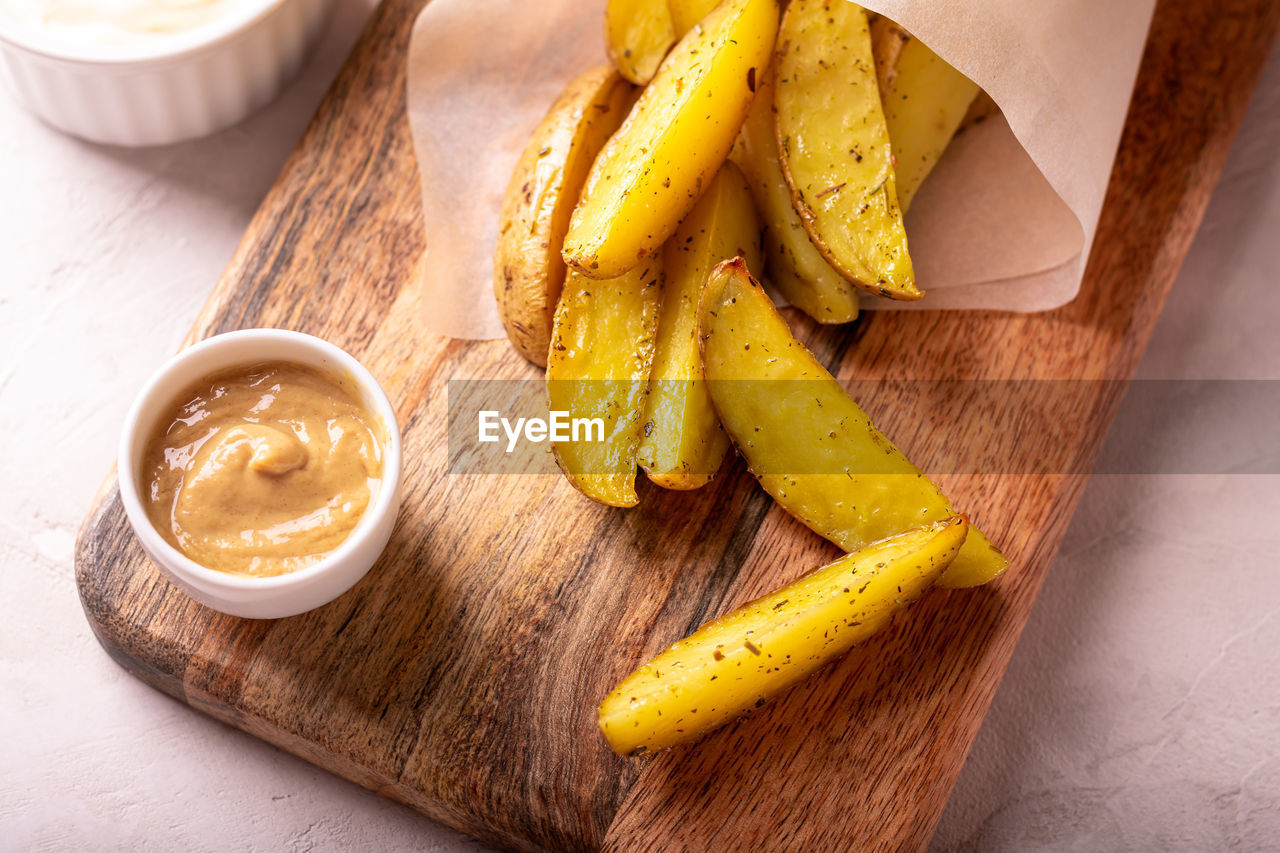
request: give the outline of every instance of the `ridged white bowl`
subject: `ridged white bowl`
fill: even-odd
[[[334,0],[262,0],[244,10],[187,33],[159,36],[154,43],[106,46],[64,44],[24,29],[0,13],[0,65],[16,97],[33,113],[61,131],[96,142],[126,146],[161,145],[206,135],[235,124],[271,100],[298,70],[321,29]]]

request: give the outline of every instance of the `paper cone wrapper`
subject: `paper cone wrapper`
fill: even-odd
[[[863,6],[896,21],[990,94],[1002,112],[959,133],[914,198],[905,223],[922,299],[912,304],[868,296],[862,303],[870,309],[987,309],[1027,312],[1049,310],[1070,301],[1079,292],[1154,7],[1154,0],[1057,0],[1041,4],[1022,0],[872,0]],[[493,259],[502,197],[523,146],[560,91],[578,74],[605,61],[602,0],[431,0],[415,23],[409,55],[408,112],[420,171],[427,250],[423,273],[426,330],[458,338],[487,339],[505,336],[493,294]]]

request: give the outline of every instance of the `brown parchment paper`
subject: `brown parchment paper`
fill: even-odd
[[[959,134],[917,195],[906,220],[910,246],[924,300],[912,304],[868,297],[863,304],[872,309],[993,309],[1029,312],[1055,308],[1076,296],[1091,246],[1155,0],[870,0],[862,5],[897,21],[990,94],[1004,112]],[[427,252],[424,266],[425,326],[431,332],[469,339],[504,337],[492,293],[492,262],[501,197],[523,144],[561,89],[578,73],[605,60],[602,0],[431,0],[415,24],[409,54],[408,111],[421,177]]]

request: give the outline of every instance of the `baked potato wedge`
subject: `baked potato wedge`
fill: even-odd
[[[754,96],[756,74],[768,63],[777,29],[778,0],[725,0],[675,46],[616,134],[609,140],[590,171],[582,198],[573,213],[564,244],[563,258],[569,266],[592,278],[615,278],[659,252],[726,158]]]
[[[871,24],[872,43],[887,128],[893,154],[899,204],[905,213],[919,187],[938,161],[961,124],[979,91],[978,86],[939,57],[929,48],[893,21],[881,16]]]
[[[677,38],[681,37],[698,24],[718,5],[719,0],[668,0],[669,7]]]
[[[694,739],[748,711],[836,659],[883,628],[893,616],[921,596],[943,572],[965,540],[967,524],[960,516],[916,528],[873,544],[811,572],[792,583],[700,627],[627,677],[598,707],[598,725],[609,746],[619,754],[630,755],[659,750]]]
[[[763,488],[799,520],[849,553],[925,522],[947,518],[955,513],[943,493],[883,435],[841,386],[796,338],[740,258],[718,265],[710,277],[700,304],[699,337],[708,391],[723,426]],[[1008,562],[984,535],[970,535],[940,584],[951,587],[976,585],[994,578],[1006,568]]]
[[[638,462],[651,481],[667,489],[696,489],[712,479],[720,465],[728,445],[702,381],[702,365],[697,340],[699,297],[711,271],[721,261],[741,255],[750,263],[760,264],[759,227],[752,199],[741,172],[727,160],[665,247],[661,256],[665,279],[651,382],[643,424],[643,436],[638,453]]]
[[[745,174],[759,214],[763,221],[768,278],[787,301],[821,323],[844,323],[856,319],[858,312],[857,289],[831,266],[813,244],[792,204],[790,188],[779,164],[773,112],[773,75],[770,70],[759,77],[757,95],[730,156]]]
[[[958,133],[983,121],[992,116],[1000,113],[1000,108],[986,91],[980,90],[978,94],[971,103],[957,130]]]
[[[602,65],[577,76],[556,100],[525,146],[507,188],[502,206],[494,265],[494,289],[500,317],[515,348],[531,362],[545,367],[555,307],[567,271],[560,252],[571,214],[594,158],[626,116],[633,90],[611,67]]]
[[[567,413],[570,419],[600,419],[603,423],[602,440],[585,435],[579,440],[551,443],[555,459],[569,481],[587,496],[602,503],[622,507],[634,506],[638,501],[635,489],[636,458],[653,360],[662,289],[660,261],[655,258],[611,281],[592,279],[570,270],[556,310],[546,376],[549,411]]]
[[[645,85],[651,80],[660,64],[678,38],[668,0],[608,0],[605,10],[605,39],[609,58],[620,74],[629,81],[638,85]]]
[[[774,98],[780,162],[792,194],[792,201],[812,241],[831,266],[856,285],[873,293],[901,300],[919,299],[897,192],[891,145],[878,88],[867,16],[863,8],[847,0],[792,0],[783,16],[778,39]]]

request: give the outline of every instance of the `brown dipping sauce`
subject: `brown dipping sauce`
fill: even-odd
[[[247,365],[208,376],[179,394],[148,440],[143,458],[147,511],[152,524],[169,543],[200,565],[231,573],[263,577],[288,573],[316,562],[337,548],[350,534],[382,486],[384,425],[362,405],[348,383],[300,363],[274,361]]]

